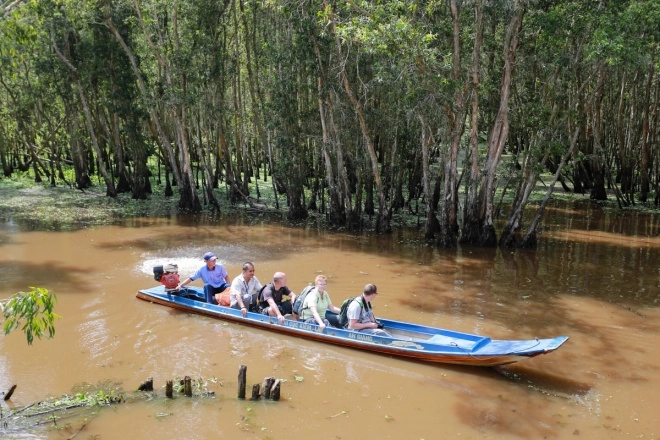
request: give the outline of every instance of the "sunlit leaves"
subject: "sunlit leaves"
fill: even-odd
[[[44,336],[51,339],[55,333],[54,321],[60,316],[53,312],[53,308],[56,302],[56,296],[52,294],[46,289],[38,287],[30,287],[31,291],[18,293],[7,300],[0,302],[0,306],[5,320],[3,328],[6,335],[22,325],[21,329],[26,335],[28,345],[31,345],[35,337],[40,338]]]

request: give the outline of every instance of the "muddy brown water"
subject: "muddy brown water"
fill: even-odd
[[[53,340],[39,340],[29,347],[22,332],[0,337],[0,390],[19,385],[10,402],[1,403],[4,412],[52,397],[70,393],[77,386],[108,381],[132,393],[142,381],[151,376],[161,397],[165,380],[187,376],[206,378],[216,398],[139,401],[102,410],[84,424],[77,419],[13,434],[7,438],[84,439],[184,438],[288,439],[293,438],[368,439],[589,439],[660,438],[660,312],[660,245],[658,216],[609,214],[597,209],[555,207],[548,212],[538,250],[488,250],[466,247],[448,251],[421,246],[415,233],[397,233],[391,236],[360,236],[257,224],[203,224],[189,220],[137,219],[123,225],[70,232],[29,232],[9,222],[0,225],[0,299],[31,286],[46,287],[58,295],[56,334]],[[500,338],[527,338],[569,335],[569,341],[556,352],[498,369],[417,363],[298,339],[181,312],[135,299],[136,290],[154,285],[152,266],[176,261],[184,278],[201,265],[201,255],[213,250],[234,278],[245,260],[255,261],[257,278],[266,283],[278,269],[287,273],[289,286],[298,292],[320,272],[329,277],[328,289],[335,304],[359,292],[366,282],[375,282],[380,290],[374,305],[377,315]],[[236,400],[238,367],[247,364],[248,384],[259,383],[268,375],[284,379],[280,403]]]

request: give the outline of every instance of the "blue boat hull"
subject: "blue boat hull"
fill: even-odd
[[[379,319],[393,337],[382,337],[339,328],[328,327],[321,332],[318,326],[293,320],[285,320],[283,324],[279,324],[277,319],[257,313],[249,313],[245,317],[237,310],[204,302],[204,294],[201,288],[189,287],[178,293],[167,292],[162,286],[137,291],[137,297],[141,299],[173,308],[294,336],[387,355],[424,361],[477,366],[495,366],[509,364],[556,350],[567,340],[567,335],[548,339],[514,340],[493,340],[487,337],[387,319]]]

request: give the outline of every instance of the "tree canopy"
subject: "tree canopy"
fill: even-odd
[[[126,192],[136,199],[148,198],[154,183],[162,185],[165,196],[178,195],[180,210],[219,209],[218,188],[224,184],[232,201],[252,204],[258,181],[269,177],[276,195],[282,195],[290,220],[305,219],[311,210],[323,212],[332,226],[358,231],[371,219],[377,232],[391,232],[394,213],[413,210],[422,216],[425,238],[445,247],[460,242],[489,246],[534,246],[540,218],[557,181],[565,192],[588,193],[594,201],[614,197],[621,207],[650,202],[660,204],[658,137],[660,0],[432,0],[293,2],[289,0],[246,1],[172,0],[9,0],[0,9],[0,158],[3,176],[30,170],[36,181],[85,190],[96,181],[105,186],[108,198]],[[525,208],[542,172],[553,173],[545,199],[534,213]],[[500,232],[495,227],[503,193],[513,196]]]

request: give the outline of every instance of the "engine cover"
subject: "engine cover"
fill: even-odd
[[[178,273],[163,273],[160,278],[160,282],[164,285],[167,290],[174,290],[178,286],[180,278]]]

